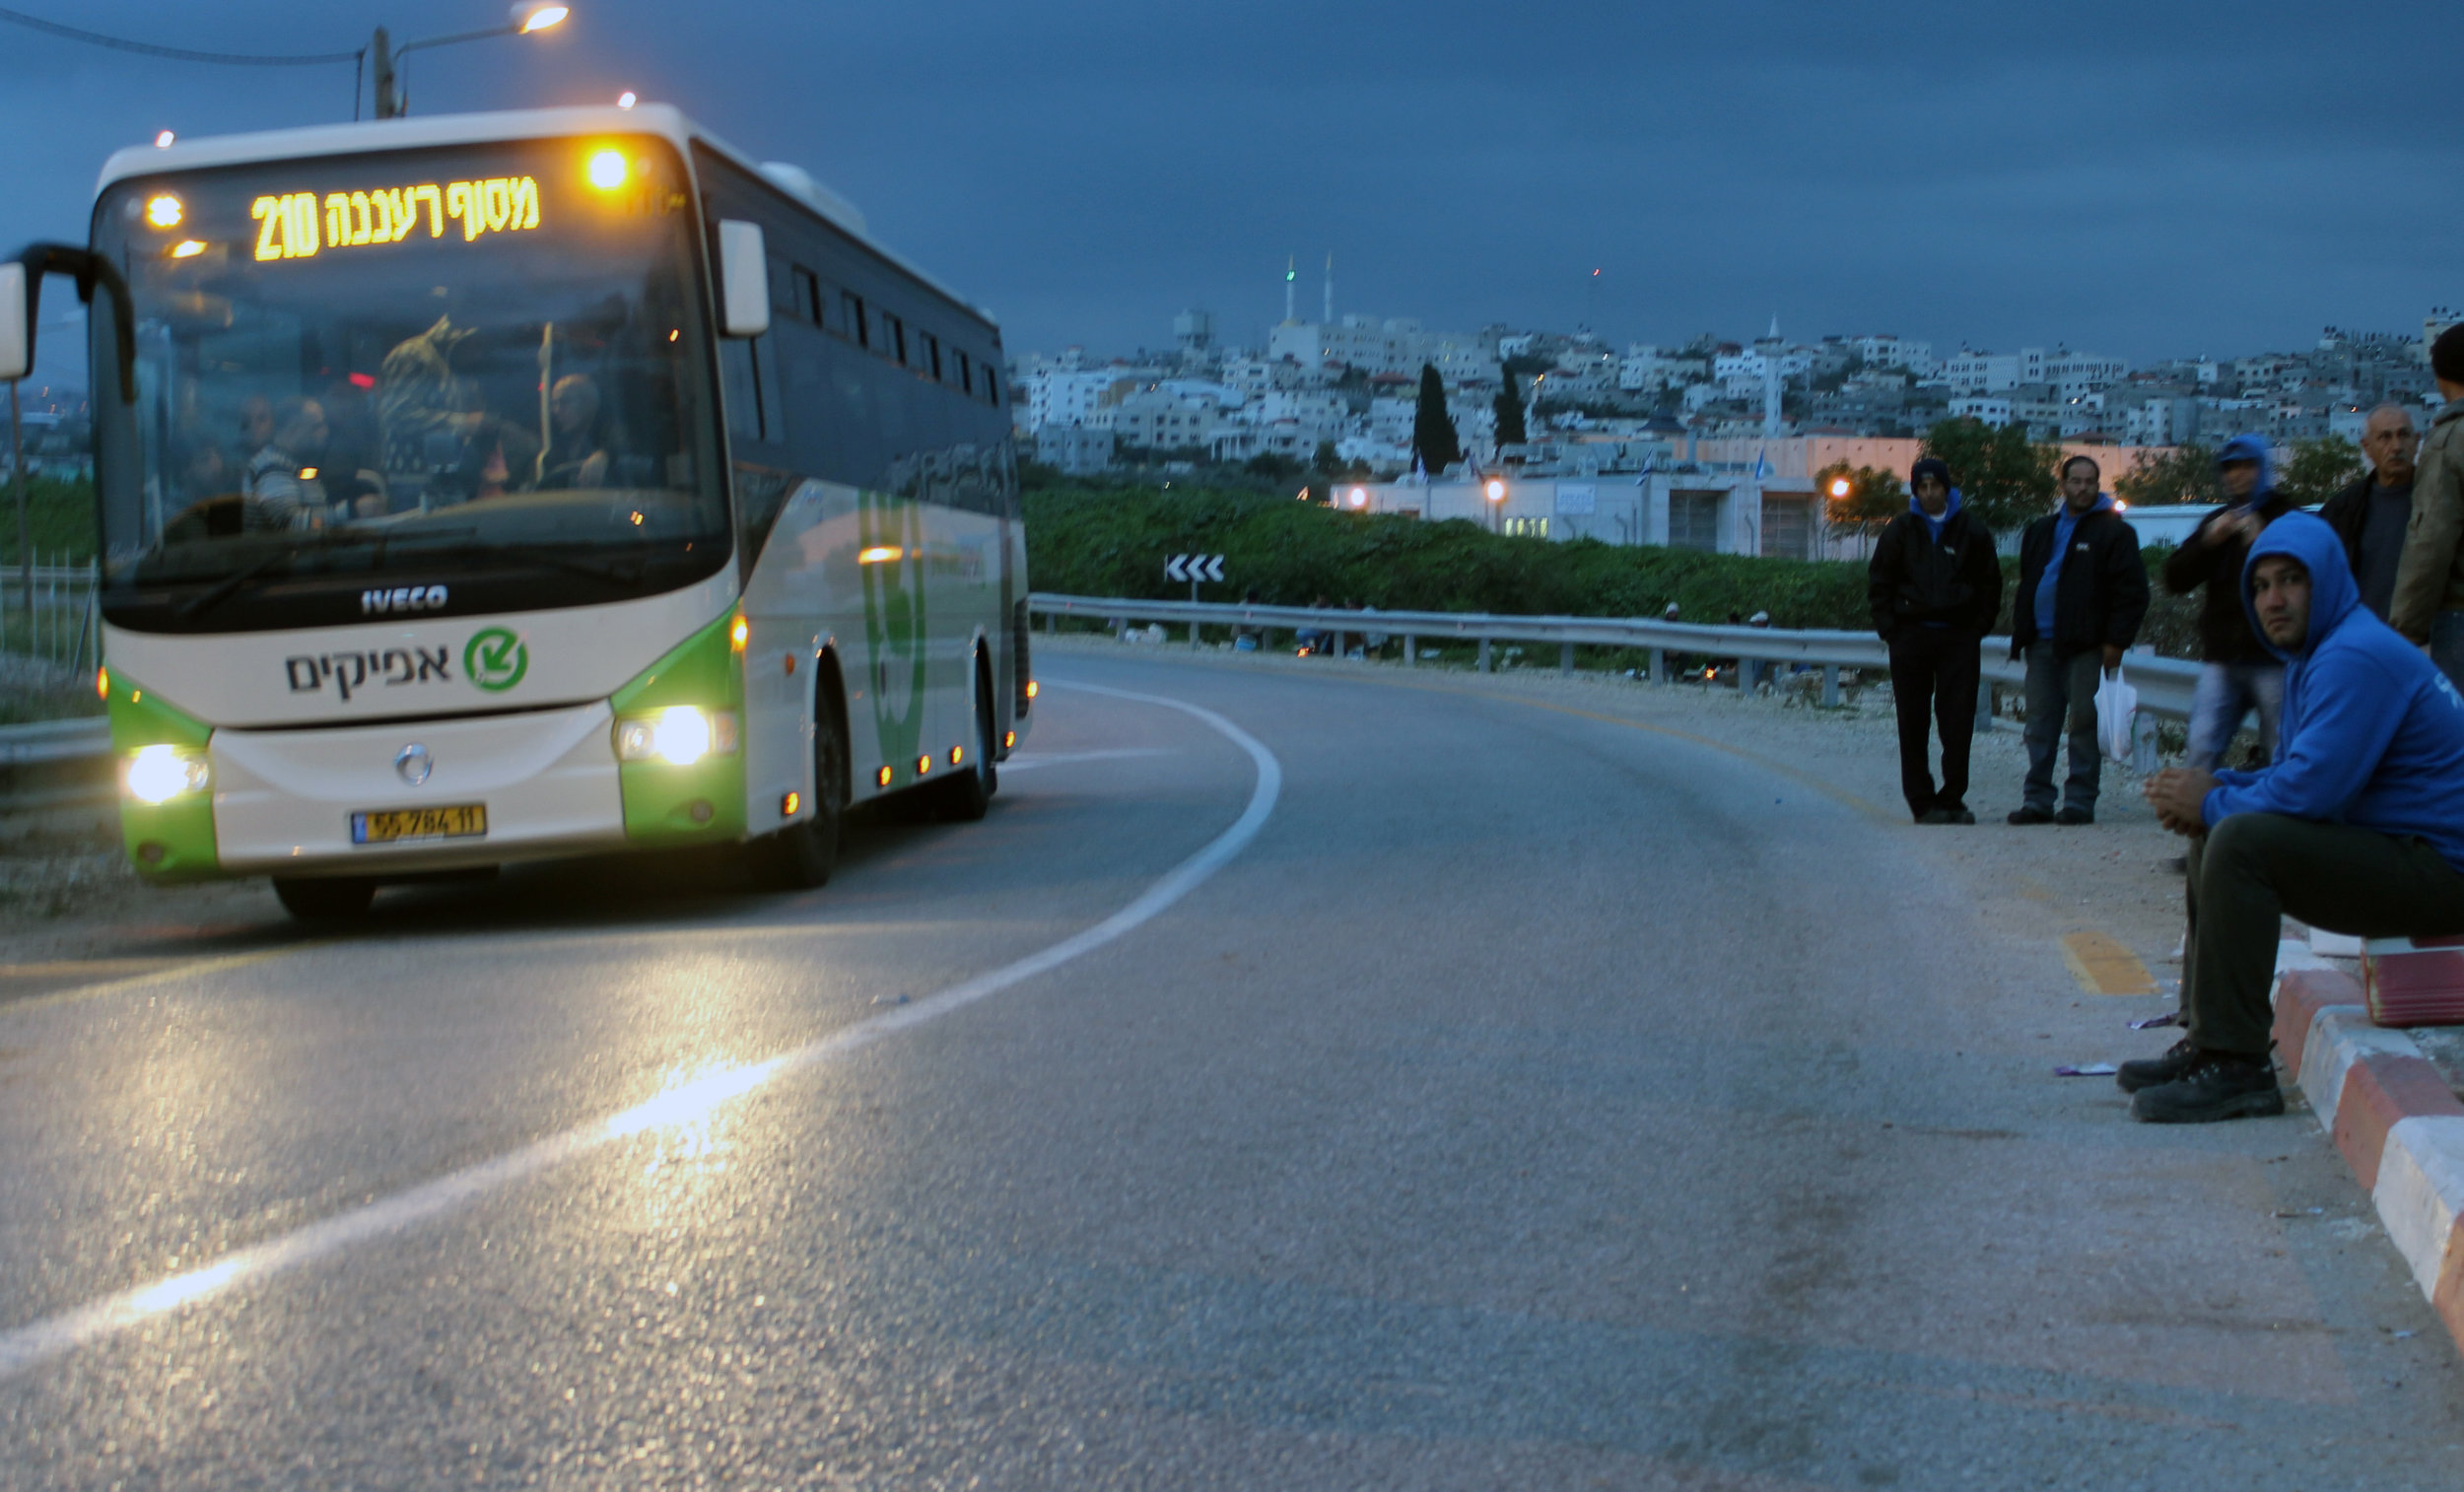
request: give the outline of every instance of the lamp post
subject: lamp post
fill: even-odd
[[[512,21],[506,26],[415,41],[394,48],[384,28],[376,30],[370,48],[375,100],[375,118],[381,119],[400,117],[406,112],[406,102],[398,83],[397,61],[414,50],[501,36],[526,34],[552,28],[566,19],[571,9],[563,4],[526,0],[512,7]]]
[[[1493,533],[1501,531],[1501,519],[1502,506],[1507,494],[1506,485],[1502,479],[1490,478],[1484,485],[1484,497],[1490,506]]]

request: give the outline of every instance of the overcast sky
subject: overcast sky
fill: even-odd
[[[1336,255],[1336,309],[1416,316],[1432,327],[1591,325],[1616,343],[1757,333],[1775,312],[1787,334],[1890,330],[1952,347],[2067,344],[2133,360],[2306,345],[2324,324],[2413,332],[2431,304],[2464,302],[2464,194],[2453,189],[2464,122],[2454,71],[2464,7],[2074,2],[2021,8],[1958,3],[1524,6],[1479,0],[1379,6],[1336,0],[1211,5],[578,0],[559,32],[420,53],[409,72],[415,113],[612,100],[621,89],[678,104],[753,156],[800,162],[866,211],[877,235],[1002,317],[1011,352],[1166,344],[1176,310],[1206,305],[1229,340],[1254,342],[1280,313],[1285,255],[1300,255],[1302,315],[1315,315],[1323,255]],[[223,68],[117,53],[0,25],[0,128],[13,145],[0,201],[0,250],[38,237],[82,239],[95,173],[109,151],[169,127],[188,136],[348,119],[352,68]],[[385,19],[401,40],[499,23],[494,0],[376,6],[357,0],[9,0],[13,8],[164,44],[222,50],[317,52],[355,48]]]

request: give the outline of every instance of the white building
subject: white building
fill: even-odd
[[[1499,357],[1498,340],[1480,335],[1425,331],[1417,320],[1347,314],[1335,322],[1286,322],[1271,329],[1266,352],[1269,361],[1289,360],[1305,367],[1344,367],[1372,374],[1387,373],[1416,376],[1424,366],[1435,366],[1448,384],[1469,379],[1496,379]]]

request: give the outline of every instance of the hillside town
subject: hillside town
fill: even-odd
[[[2335,436],[2354,441],[2376,404],[2435,405],[2426,348],[2457,313],[2433,307],[2416,334],[2324,328],[2311,348],[2227,358],[2182,357],[2134,368],[2124,360],[2061,346],[1951,350],[1884,332],[1789,338],[1776,323],[1751,340],[1703,335],[1681,345],[1635,343],[1618,350],[1596,332],[1518,329],[1495,322],[1466,332],[1432,329],[1416,318],[1335,312],[1331,264],[1318,318],[1300,319],[1287,270],[1285,316],[1257,348],[1222,345],[1212,312],[1190,308],[1174,318],[1172,347],[1099,360],[1080,347],[1013,358],[1014,425],[1040,460],[1065,473],[1087,474],[1118,466],[1246,463],[1264,457],[1387,479],[1414,471],[1413,427],[1423,370],[1435,370],[1466,460],[1480,470],[1641,472],[1657,457],[1684,457],[1697,442],[1913,440],[1942,420],[1968,417],[1996,429],[2020,426],[2036,441],[2090,446],[2164,447],[2256,432],[2281,445]],[[1499,440],[1500,412],[1524,411],[1522,439]]]

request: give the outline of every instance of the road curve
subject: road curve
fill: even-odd
[[[386,896],[366,931],[0,1006],[0,1292],[2,1486],[771,1483],[1035,1487],[2304,1485],[2453,1486],[2464,1467],[2464,1385],[2399,1270],[2354,1267],[2355,1241],[2296,1220],[2359,1206],[2305,1119],[2172,1132],[2130,1126],[2109,1092],[2046,1080],[2047,1036],[2085,1021],[2057,951],[2020,944],[1929,841],[1824,780],[1681,736],[1425,680],[1386,683],[1061,654],[1033,740],[985,824],[868,829],[823,892],[756,897],[709,860],[617,861]],[[156,1314],[91,1314],[151,1286],[292,1248]]]

